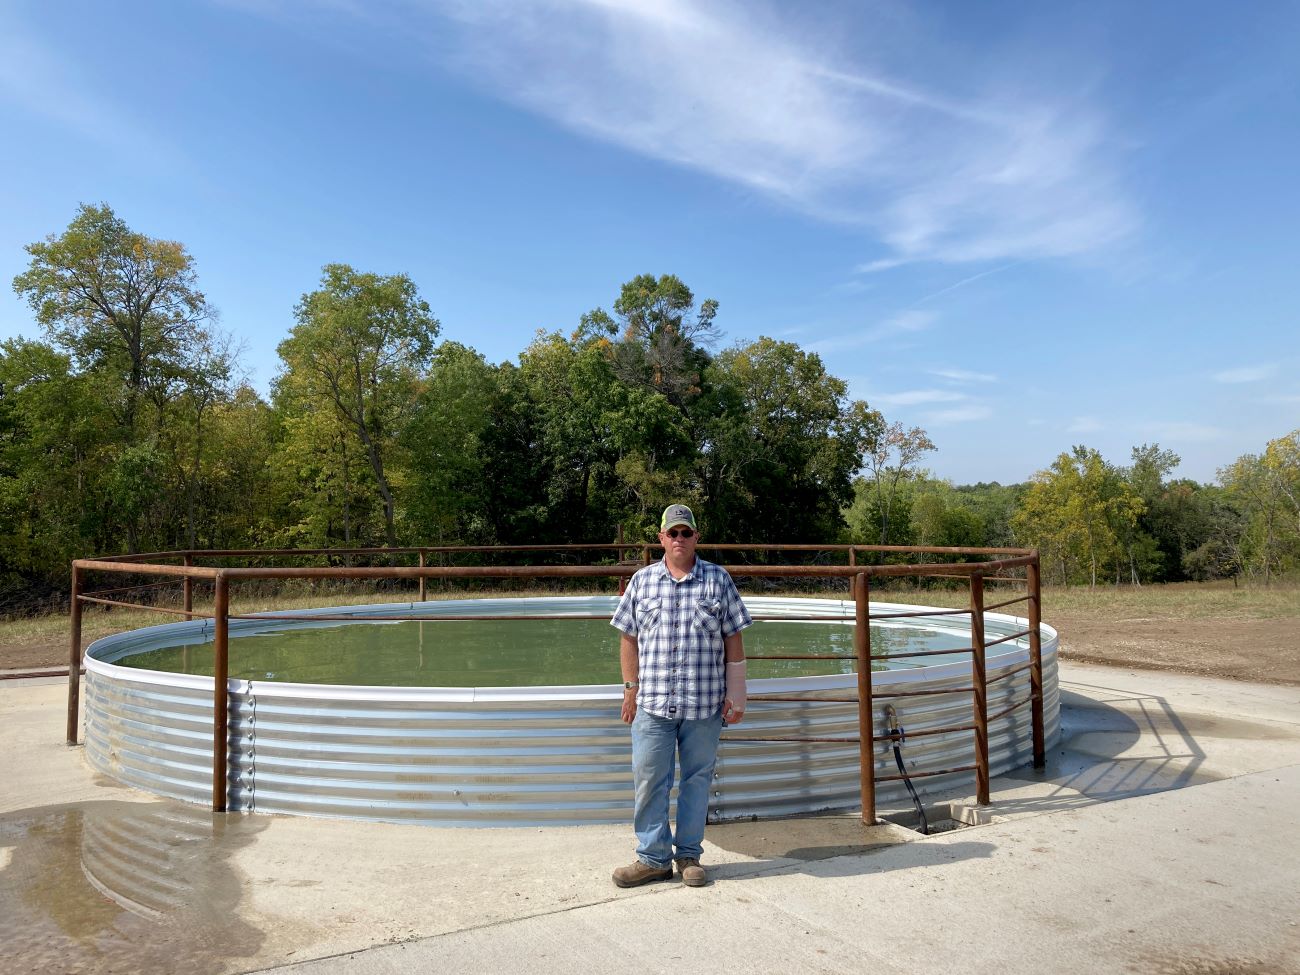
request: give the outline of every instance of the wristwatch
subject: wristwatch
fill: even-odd
[[[632,680],[625,680],[623,684],[625,689],[635,689],[639,687],[638,681]]]

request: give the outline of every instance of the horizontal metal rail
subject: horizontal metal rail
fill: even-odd
[[[959,615],[967,615],[971,612],[968,607],[964,609],[953,609],[933,611],[924,611],[893,613],[873,614],[868,617],[872,620],[900,619],[909,618],[926,618],[938,616]]]
[[[536,614],[532,615],[427,615],[396,614],[386,615],[337,614],[322,614],[258,612],[250,614],[230,614],[229,619],[236,620],[325,622],[331,621],[348,622],[420,622],[465,621],[501,622],[518,621],[609,621],[611,616],[604,614],[578,614],[558,616]]]
[[[1008,707],[996,713],[989,716],[988,720],[993,721],[1006,716],[1032,702],[1032,695],[1020,700]]]
[[[893,691],[876,693],[874,697],[881,698],[914,697],[942,695],[957,693],[974,693],[975,689],[973,686],[925,690],[917,691]]]
[[[86,595],[79,595],[76,601],[81,602],[114,606],[151,612],[168,614],[191,618],[213,618],[212,614],[200,613],[179,609],[104,599]]]
[[[1031,631],[1027,629],[990,641],[986,642],[985,648],[994,646],[1030,635]]]
[[[420,554],[488,554],[514,552],[568,552],[594,550],[624,551],[663,548],[657,541],[635,542],[541,543],[491,546],[443,545],[380,547],[266,549],[182,549],[145,553],[128,553],[100,556],[99,560],[129,563],[168,558],[200,557],[207,558],[244,558],[371,555],[382,556]],[[1011,547],[969,547],[848,544],[788,543],[713,543],[701,541],[698,547],[718,551],[753,551],[918,553],[922,554],[1031,556],[1036,550]]]
[[[920,778],[952,774],[959,772],[972,771],[978,771],[978,765],[972,764],[938,770],[910,772],[906,775],[898,775],[876,776],[876,782],[900,781],[906,778]]]
[[[184,579],[171,579],[160,582],[93,591],[82,596],[83,599],[90,596],[101,597],[121,593],[157,589],[182,583]]]
[[[1026,601],[1031,597],[1027,595],[1013,599],[985,606],[983,611],[987,612]]]
[[[771,660],[857,660],[856,655],[852,654],[747,654],[745,659],[750,660],[764,659]]]
[[[112,573],[154,575],[197,578],[216,580],[221,573],[231,571],[211,567],[163,565],[137,562],[127,564],[117,561],[98,559],[87,559],[73,561],[73,568],[88,571],[104,571]]]
[[[846,737],[842,736],[740,736],[722,735],[719,740],[723,742],[749,742],[753,743],[766,742],[812,743],[860,743],[861,739],[857,736]]]
[[[891,653],[883,655],[872,655],[871,659],[882,661],[912,658],[916,657],[935,656],[959,653],[968,653],[973,652],[973,646],[948,649],[917,651],[912,651],[901,653]]]
[[[993,684],[1012,677],[1031,669],[1033,665],[1031,660],[1031,662],[1015,667],[1004,672],[995,677],[988,680],[988,684]]]
[[[177,566],[98,559],[74,561],[75,567],[87,570],[190,577],[214,580],[221,574],[230,579],[321,578],[347,579],[492,578],[623,578],[632,576],[639,568],[634,565],[581,566],[569,565],[513,566],[312,566],[294,567],[239,567]],[[869,576],[965,576],[1033,562],[1032,555],[986,562],[896,565],[723,565],[734,576],[760,578],[851,578],[861,574]]]
[[[859,743],[861,739],[857,736],[828,737],[792,736],[739,736],[725,735],[719,740],[735,742],[788,742],[792,743],[813,742]],[[976,726],[972,724],[946,727],[906,733],[904,737],[909,739],[976,730]],[[895,740],[897,735],[890,733],[872,736],[872,742],[886,742]],[[1028,702],[1027,698],[1006,711],[990,716],[990,721],[1004,715]]]

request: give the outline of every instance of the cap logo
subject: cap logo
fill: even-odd
[[[677,525],[685,525],[695,530],[696,525],[693,513],[689,507],[681,504],[672,504],[665,509],[661,518],[660,532]]]

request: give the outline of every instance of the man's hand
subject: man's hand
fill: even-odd
[[[724,722],[728,725],[733,725],[739,723],[743,718],[745,711],[745,706],[743,702],[737,707],[729,697],[724,701],[723,714]]]
[[[635,717],[637,708],[636,699],[637,689],[625,688],[624,693],[621,710],[621,718],[624,723],[631,724]]]

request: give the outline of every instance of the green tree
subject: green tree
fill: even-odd
[[[192,259],[181,243],[151,238],[131,230],[107,205],[81,205],[75,218],[62,234],[27,246],[30,268],[13,279],[15,292],[26,300],[53,341],[70,352],[78,366],[118,377],[123,392],[118,413],[131,441],[135,438],[140,400],[151,391],[158,393],[188,375],[196,346],[207,340],[206,326],[213,314],[199,287]]]
[[[194,464],[202,453],[203,413],[227,392],[232,358],[212,323],[214,315],[198,285],[193,260],[181,244],[134,232],[106,205],[83,205],[64,233],[27,246],[30,266],[13,280],[16,293],[27,301],[53,344],[69,357],[71,372],[86,377],[100,402],[114,416],[116,429],[103,429],[100,449],[116,489],[99,515],[105,520],[120,519],[128,550],[136,551],[142,536],[158,547],[182,541],[175,527],[184,522],[194,538],[194,490],[199,476]]]
[[[206,422],[209,431],[204,440],[197,491],[199,512],[197,541],[202,547],[231,548],[269,545],[276,528],[277,513],[271,504],[277,487],[273,478],[273,459],[279,451],[278,427],[273,410],[251,387],[240,384],[229,397],[215,403]]]
[[[114,503],[106,482],[116,436],[116,421],[94,376],[75,373],[69,356],[45,343],[18,338],[0,342],[0,573],[9,592],[63,590],[70,559],[118,545],[108,510]]]
[[[529,399],[536,407],[541,461],[545,468],[549,514],[557,532],[584,537],[609,537],[620,522],[636,537],[649,529],[654,506],[666,500],[658,493],[679,480],[676,473],[693,455],[693,445],[683,412],[650,385],[629,385],[615,374],[615,347],[608,339],[581,330],[568,340],[558,333],[540,333],[521,357],[521,373]]]
[[[1300,562],[1300,429],[1270,442],[1261,455],[1244,455],[1218,473],[1227,499],[1241,511],[1241,533],[1235,544],[1237,563],[1249,577],[1261,579],[1266,586],[1277,573],[1289,571]]]
[[[599,308],[583,316],[577,338],[610,337],[615,339],[609,350],[612,372],[626,385],[647,388],[662,395],[674,406],[684,409],[700,392],[701,375],[709,360],[707,348],[713,338],[718,302],[706,299],[696,310],[693,292],[675,275],[652,276],[644,273],[624,284],[614,304],[614,316]]]
[[[435,349],[430,370],[422,383],[412,414],[401,435],[402,463],[410,474],[403,515],[419,539],[442,544],[460,543],[492,535],[484,520],[484,435],[491,418],[491,407],[497,392],[497,372],[480,354],[465,346],[448,340]]]
[[[1055,568],[1061,583],[1075,582],[1075,567],[1086,566],[1086,579],[1092,587],[1109,566],[1114,568],[1116,581],[1125,555],[1121,540],[1134,527],[1143,508],[1141,499],[1112,465],[1107,464],[1098,451],[1078,445],[1069,453],[1062,453],[1050,468],[1035,475],[1012,524],[1022,542],[1040,550],[1046,562]]]
[[[382,499],[371,479],[372,473],[345,418],[330,403],[312,395],[299,376],[280,375],[273,393],[278,449],[271,460],[276,488],[272,507],[279,513],[271,540],[278,547],[327,547],[341,543],[345,548],[382,544],[385,538]]]
[[[997,482],[980,482],[975,484],[957,486],[954,491],[962,506],[978,518],[983,528],[980,546],[999,547],[1010,547],[1016,545],[1016,539],[1010,523],[1027,487],[1021,484],[1003,485]]]
[[[368,466],[371,480],[381,500],[386,544],[395,547],[397,506],[389,460],[402,429],[415,408],[421,376],[427,366],[440,325],[408,276],[401,274],[388,276],[358,272],[346,264],[325,265],[319,289],[305,294],[295,309],[296,322],[288,337],[277,348],[285,367],[276,382],[287,403],[308,401],[328,404],[338,418],[347,440],[340,452],[361,454]]]
[[[852,498],[852,477],[885,429],[882,416],[862,401],[849,401],[845,382],[827,373],[821,358],[790,343],[763,337],[754,342],[723,351],[709,369],[706,379],[716,407],[702,429],[701,470],[712,538],[766,538],[777,542],[840,537],[844,523],[841,512]]]
[[[915,484],[914,499],[910,505],[910,521],[914,532],[913,543],[922,546],[955,547],[976,547],[984,545],[985,529],[983,518],[966,504],[966,498],[946,482],[920,478]]]
[[[483,533],[476,540],[484,543],[523,544],[561,540],[560,526],[552,522],[547,502],[549,481],[552,475],[550,460],[546,456],[544,422],[529,392],[529,385],[521,369],[509,362],[498,367],[486,422],[481,433],[483,466],[481,479],[483,511]]]
[[[926,453],[934,451],[936,447],[924,430],[918,427],[906,428],[900,423],[889,424],[874,442],[866,457],[879,527],[878,545],[891,545],[891,530],[895,517],[895,502],[898,497],[900,484],[919,475],[919,461]]]

